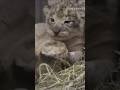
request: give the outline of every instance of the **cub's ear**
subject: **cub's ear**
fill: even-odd
[[[49,16],[48,15],[50,11],[49,7],[47,6],[46,5],[43,9],[43,12],[45,16]]]

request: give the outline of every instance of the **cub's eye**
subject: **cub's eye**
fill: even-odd
[[[67,24],[71,22],[72,21],[64,21],[65,24]]]
[[[52,22],[56,21],[52,18],[50,18],[50,21]]]
[[[65,24],[73,24],[75,22],[73,21],[64,21]]]

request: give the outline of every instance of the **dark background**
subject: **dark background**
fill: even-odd
[[[98,87],[99,87],[101,83],[105,86],[105,82],[111,81],[111,78],[114,81],[113,79],[115,75],[114,73],[113,75],[114,70],[116,70],[116,66],[115,66],[118,62],[116,58],[116,54],[114,52],[120,48],[120,33],[119,28],[120,30],[119,23],[119,10],[120,10],[119,6],[120,2],[117,0],[86,0],[86,14],[85,33],[85,40],[86,46],[85,44],[86,50],[86,71],[86,90],[93,90]],[[113,89],[110,87],[108,87],[104,89],[102,88],[98,90],[119,90],[117,89]],[[117,78],[116,81],[119,81],[120,79]],[[120,85],[119,83],[118,85]]]
[[[34,51],[33,51],[35,46],[33,45],[35,44],[34,40],[35,36],[34,35],[35,17],[35,0],[0,0],[0,90],[14,90],[17,88],[25,88],[28,90],[34,90],[34,66],[31,66],[31,68],[27,66],[17,65],[16,62],[17,60],[22,59],[27,63],[30,64],[29,62],[33,60],[35,61],[34,56]],[[33,50],[31,50],[32,48]]]

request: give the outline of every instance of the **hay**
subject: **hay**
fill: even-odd
[[[55,72],[48,64],[44,63],[40,64],[39,67],[39,75],[38,82],[35,87],[35,90],[85,90],[85,62],[83,61],[78,62],[80,63],[76,63],[68,68],[65,69],[58,72]]]

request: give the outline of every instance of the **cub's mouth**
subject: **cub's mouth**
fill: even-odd
[[[55,36],[62,37],[68,37],[70,33],[66,31],[62,31],[58,33],[59,34]]]
[[[67,40],[70,38],[70,32],[64,31],[62,31],[58,32],[60,33],[54,34],[54,38],[55,40],[59,40],[61,41],[64,40],[62,41]]]
[[[62,27],[54,27],[56,28],[52,29],[53,32],[55,37],[58,37],[65,38],[69,37],[70,33],[70,30],[68,28]]]

